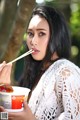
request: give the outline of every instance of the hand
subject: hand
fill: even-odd
[[[32,113],[27,103],[25,102],[23,103],[24,107],[24,110],[20,112],[9,112],[8,115],[9,119],[7,120],[36,120],[36,119]]]
[[[11,83],[10,77],[11,73],[12,64],[6,64],[5,60],[1,65],[0,63],[0,83],[4,83],[9,84]]]
[[[3,108],[5,107],[0,106],[0,112],[5,112],[7,111]]]

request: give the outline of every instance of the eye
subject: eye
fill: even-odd
[[[32,38],[34,35],[33,33],[29,31],[30,32],[27,32],[28,37]]]
[[[43,33],[45,32],[40,32],[39,35],[41,37],[47,34]]]

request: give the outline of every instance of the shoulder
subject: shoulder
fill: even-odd
[[[49,76],[48,75],[49,73],[51,77],[52,76],[55,75],[53,76],[58,77],[58,80],[61,76],[61,80],[63,78],[64,80],[64,77],[67,78],[71,76],[71,75],[75,76],[73,75],[79,74],[80,77],[80,68],[72,62],[66,59],[60,59],[56,61],[48,68],[48,69],[45,73],[45,75]]]
[[[55,63],[56,65],[57,66],[58,66],[56,71],[55,74],[56,78],[56,82],[61,82],[59,83],[63,82],[62,83],[64,82],[65,84],[65,82],[69,84],[76,83],[76,82],[79,83],[80,81],[80,68],[72,62],[68,60],[64,59],[60,60]]]
[[[69,92],[67,91],[72,90],[78,89],[79,91],[80,87],[80,68],[70,61],[65,59],[62,60],[60,60],[55,63],[58,67],[59,66],[58,68],[57,66],[57,69],[55,73],[55,82],[56,80],[55,85],[55,89],[58,95],[60,96],[62,92],[63,91],[67,92],[65,91]]]
[[[61,59],[57,61],[54,63],[55,68],[58,70],[59,73],[61,71],[65,73],[66,74],[69,72],[73,71],[74,73],[74,71],[77,72],[75,71],[80,72],[80,68],[72,62],[66,59]]]

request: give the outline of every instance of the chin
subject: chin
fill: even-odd
[[[33,57],[34,60],[39,61],[43,60],[43,58]]]

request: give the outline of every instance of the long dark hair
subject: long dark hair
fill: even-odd
[[[58,58],[64,58],[69,59],[70,53],[71,43],[68,30],[65,18],[64,17],[59,11],[51,7],[47,6],[36,6],[38,7],[34,8],[30,19],[31,21],[31,18],[37,14],[38,15],[41,17],[46,19],[49,25],[50,31],[50,36],[49,45],[48,43],[46,54],[43,60],[41,61],[35,61],[32,57],[31,55],[27,56],[25,59],[24,65],[24,69],[23,74],[20,81],[20,86],[22,86],[30,88],[32,90],[33,88],[38,82],[40,78],[40,77],[45,71],[49,66],[48,62],[49,63],[52,63],[51,58],[52,54],[56,51],[58,56],[60,57]],[[44,67],[44,65],[45,63],[47,67]],[[28,52],[28,48],[26,48],[27,50]]]

